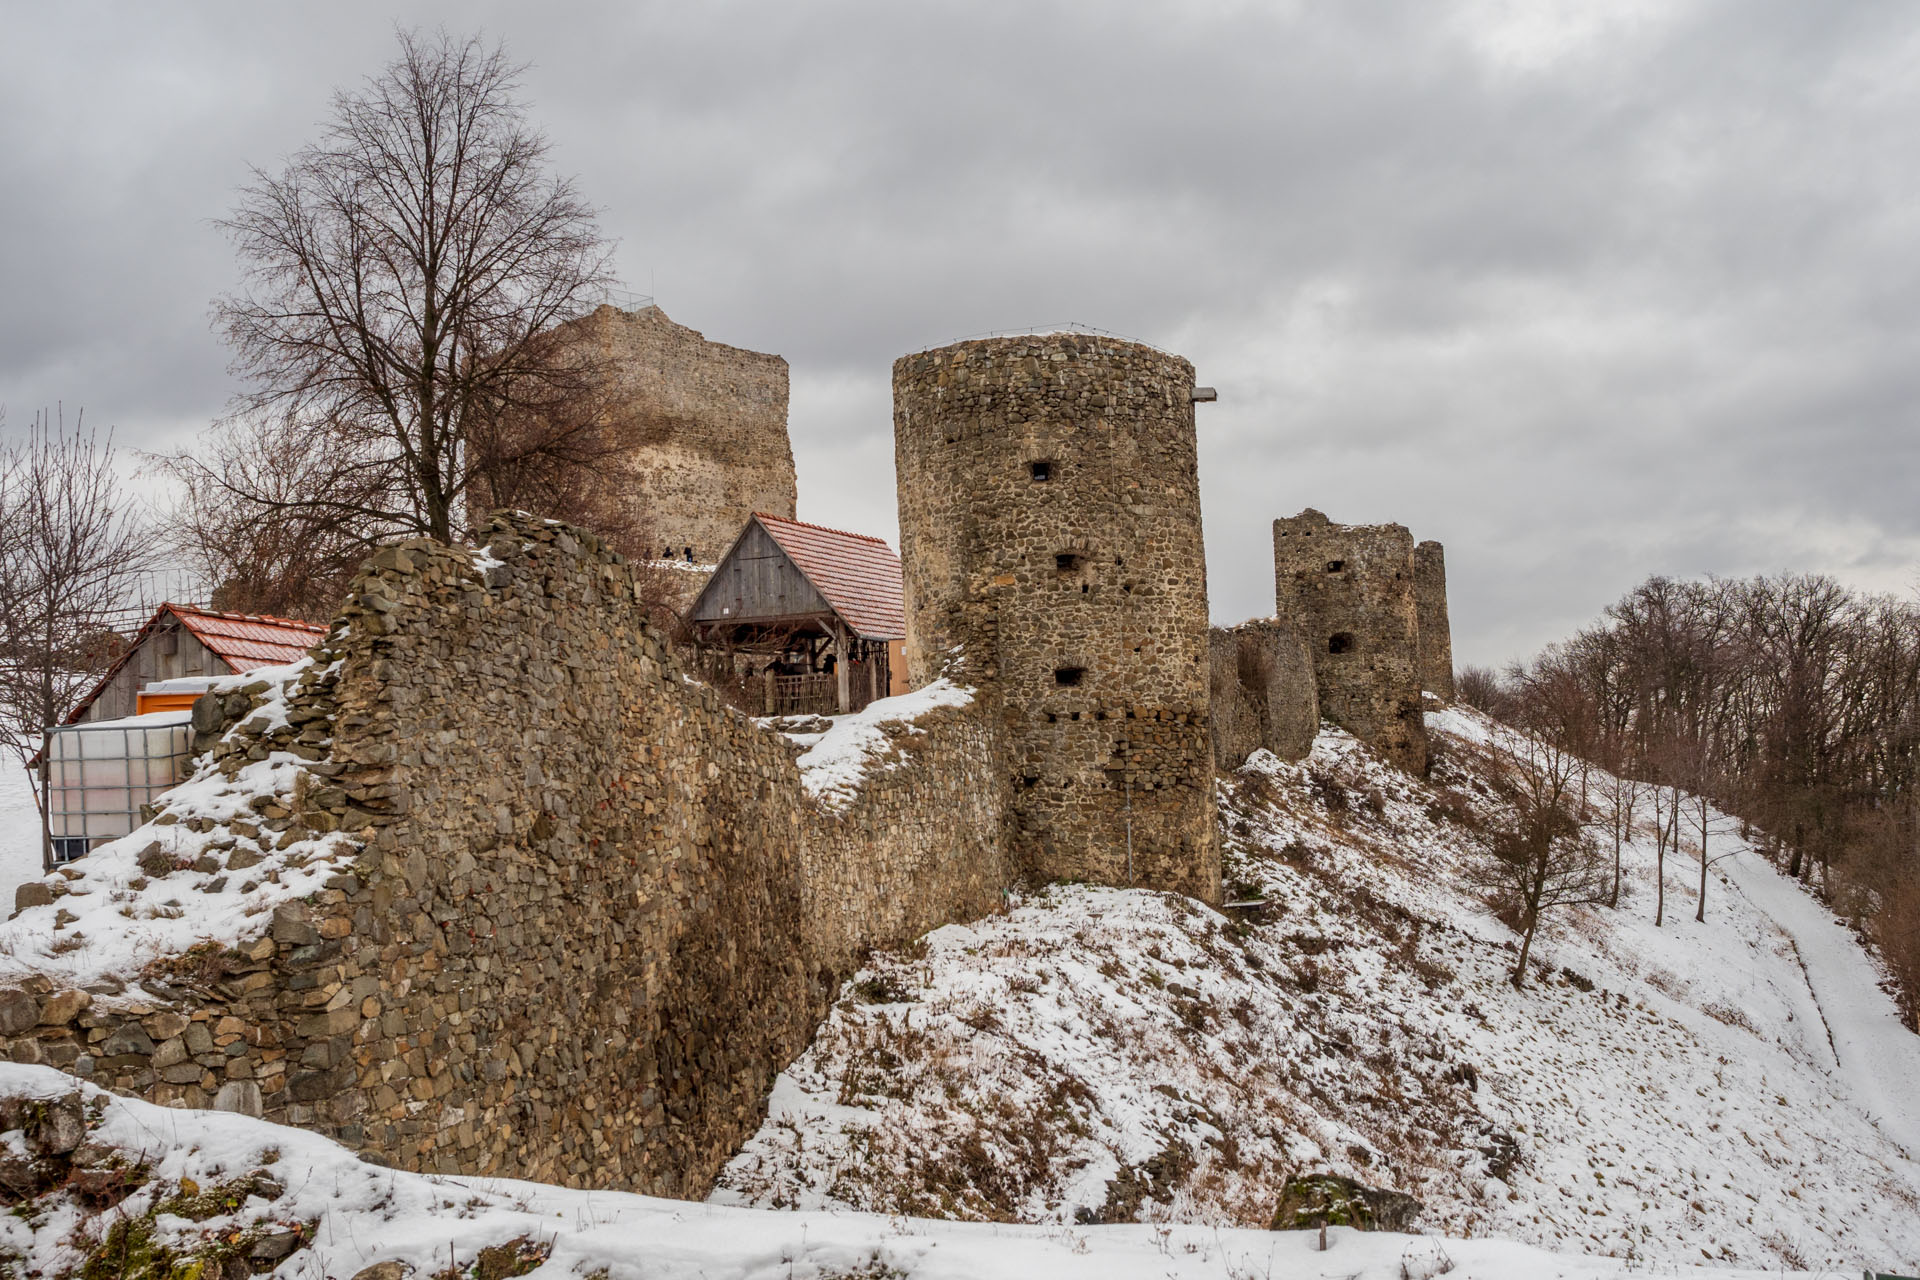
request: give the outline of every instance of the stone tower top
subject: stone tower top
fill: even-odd
[[[624,484],[601,500],[635,500],[651,546],[622,546],[620,550],[640,558],[691,558],[702,565],[716,563],[755,510],[792,519],[796,511],[796,475],[788,432],[789,369],[785,358],[709,341],[699,332],[674,322],[656,305],[629,311],[605,304],[560,329],[567,340],[587,346],[605,361],[612,380],[608,422]],[[565,512],[569,519],[594,528],[595,511]]]
[[[1341,525],[1310,508],[1296,517],[1274,521],[1276,615],[1298,627],[1312,650],[1321,714],[1348,729],[1404,770],[1418,774],[1426,770],[1426,743],[1420,693],[1418,620],[1414,594],[1413,537],[1404,525]]]

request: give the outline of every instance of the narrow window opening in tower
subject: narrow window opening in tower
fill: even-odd
[[[1082,593],[1084,594],[1089,592],[1089,584],[1085,583],[1082,583],[1081,588]]]
[[[1056,668],[1054,675],[1057,686],[1070,687],[1081,685],[1085,672],[1085,668],[1074,666]]]
[[[1331,573],[1336,573],[1341,572],[1344,568],[1344,560],[1330,560],[1326,566],[1326,572]]]
[[[1047,460],[1037,460],[1029,463],[1031,480],[1037,483],[1048,482],[1052,479],[1053,464]]]
[[[1083,566],[1085,558],[1082,554],[1066,552],[1055,554],[1056,569],[1064,573],[1076,572]]]
[[[1355,647],[1355,638],[1352,633],[1342,632],[1331,635],[1327,651],[1331,654],[1345,654],[1353,651]]]

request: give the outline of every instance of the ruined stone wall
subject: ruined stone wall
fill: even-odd
[[[0,987],[0,1036],[13,1059],[49,1063],[155,1102],[228,1107],[319,1130],[405,1169],[506,1176],[697,1197],[762,1117],[773,1076],[799,1052],[859,949],[993,909],[1010,877],[993,858],[999,798],[990,724],[972,707],[900,728],[908,753],[840,810],[805,794],[790,745],[685,678],[660,636],[645,626],[634,567],[582,532],[525,517],[493,519],[485,557],[419,540],[384,550],[371,561],[282,715],[256,712],[246,692],[209,696],[196,707],[197,743],[225,773],[278,752],[304,762],[286,793],[219,822],[176,807],[159,818],[215,834],[195,878],[260,875],[258,851],[323,834],[341,841],[316,892],[261,915],[258,937],[157,959],[135,988],[115,978],[86,991],[60,991],[39,977]],[[51,914],[86,860],[21,896]]]
[[[1420,656],[1419,669],[1422,688],[1451,705],[1456,699],[1443,545],[1437,541],[1428,540],[1419,543],[1414,550],[1414,591],[1418,623]]]
[[[1255,751],[1263,748],[1286,760],[1302,759],[1311,751],[1320,720],[1312,653],[1304,637],[1291,624],[1275,619],[1255,619],[1230,628],[1213,628],[1210,633],[1211,729],[1216,766],[1227,772],[1238,768]]]
[[[1401,769],[1424,774],[1428,755],[1421,703],[1418,626],[1413,585],[1413,541],[1406,527],[1398,525],[1351,526],[1333,523],[1323,514],[1310,508],[1298,516],[1274,521],[1276,616],[1298,628],[1312,649],[1320,714],[1353,733]]]
[[[857,792],[844,808],[829,801],[808,806],[804,908],[820,963],[837,976],[847,976],[864,948],[903,943],[941,925],[988,915],[1003,906],[1005,891],[1018,879],[1006,847],[1006,780],[996,747],[995,728],[983,703],[936,709],[908,723],[885,724],[894,759],[871,765]]]
[[[617,465],[638,501],[641,518],[658,547],[622,549],[634,555],[657,556],[665,548],[682,561],[689,546],[696,564],[716,564],[754,510],[792,518],[796,511],[796,475],[787,427],[789,376],[784,358],[707,341],[699,332],[673,322],[656,306],[629,312],[608,305],[566,325],[567,335],[603,360],[612,379],[611,426],[620,455]],[[592,512],[568,512],[568,520],[592,528]]]
[[[1212,814],[1212,756],[1208,733],[1207,608],[1192,399],[1193,369],[1184,359],[1100,335],[1053,334],[966,342],[901,358],[894,365],[895,431],[910,673],[916,685],[937,676],[957,654],[998,712],[1011,795],[1013,853],[1027,875],[1137,884],[1219,899],[1219,855]]]

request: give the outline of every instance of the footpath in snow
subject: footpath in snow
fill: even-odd
[[[1862,949],[1857,936],[1817,900],[1755,853],[1728,860],[1726,875],[1733,887],[1791,938],[1828,1037],[1838,1077],[1881,1130],[1904,1148],[1909,1159],[1920,1161],[1920,1039],[1902,1024],[1891,998],[1881,989],[1882,976]]]

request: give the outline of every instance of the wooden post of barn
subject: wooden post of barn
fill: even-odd
[[[770,661],[763,673],[765,714],[770,716],[776,714],[776,685],[775,664]]]
[[[868,678],[868,703],[876,701],[883,697],[882,673],[884,650],[884,645],[877,646],[868,641],[865,647]]]
[[[851,700],[849,661],[849,649],[845,625],[836,619],[833,634],[835,660],[837,707],[839,714],[849,713]]]

